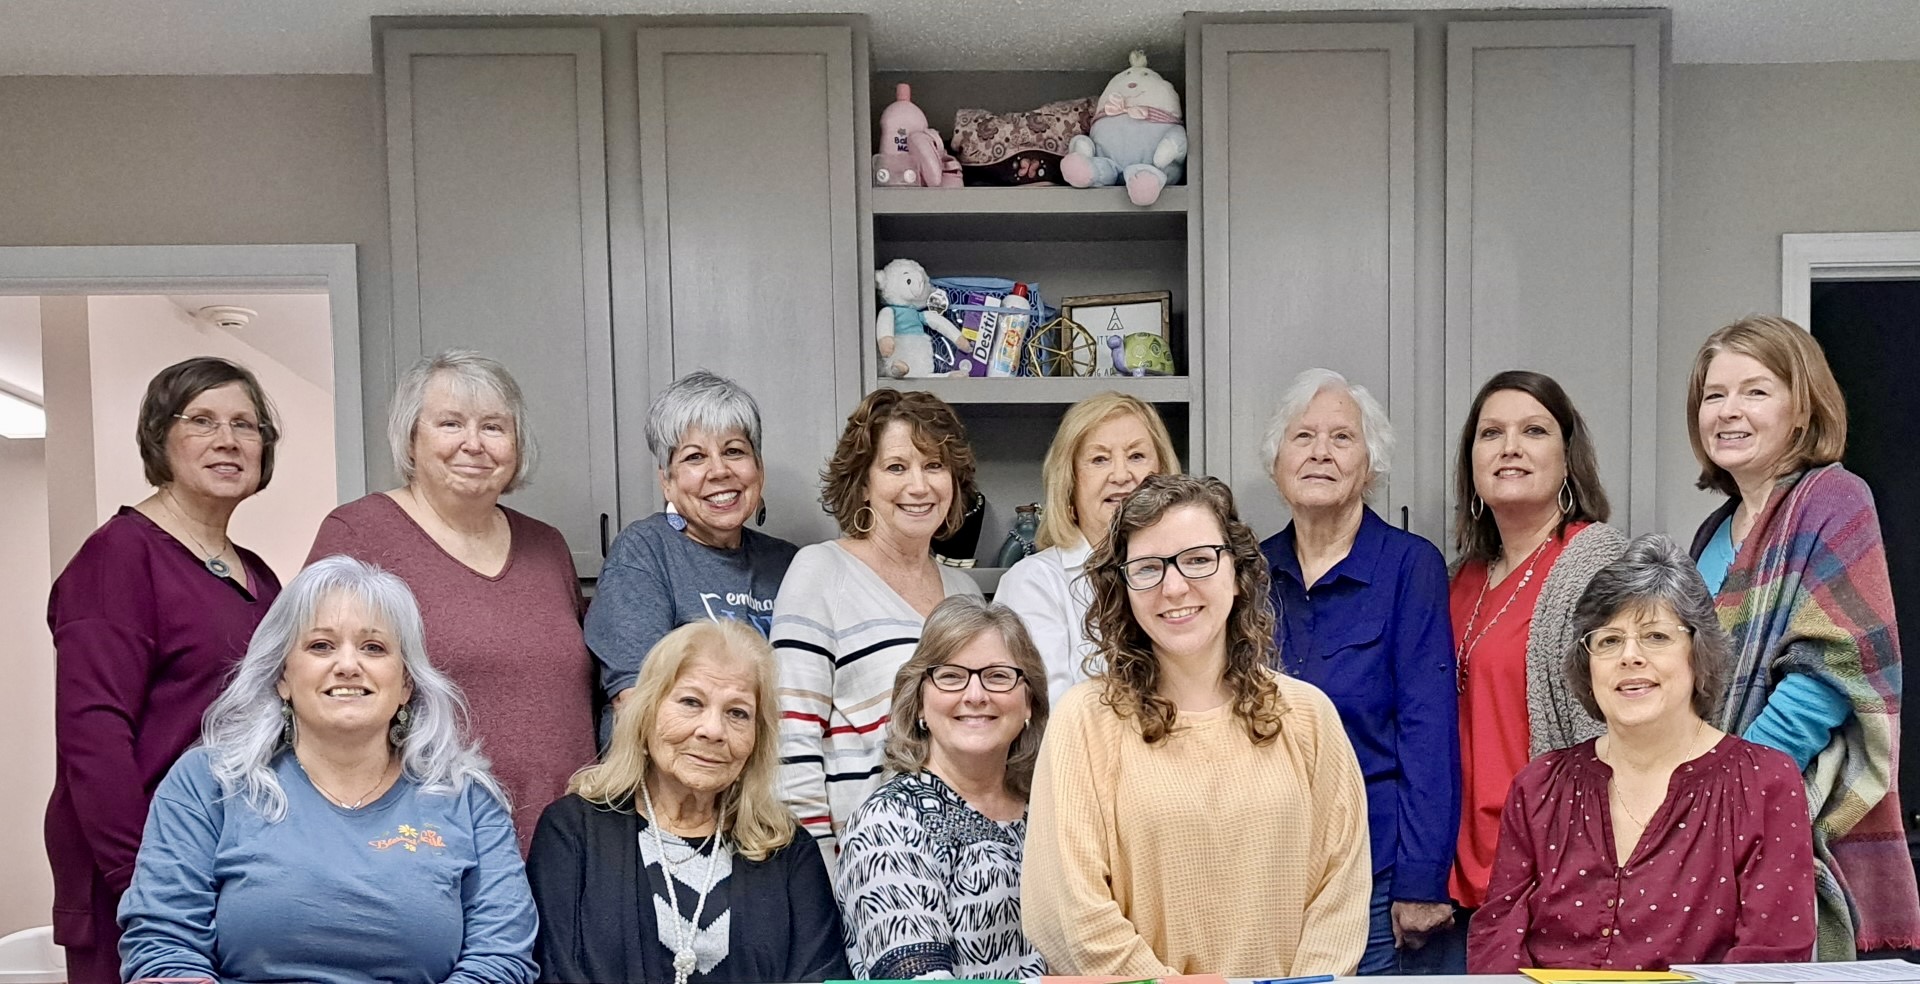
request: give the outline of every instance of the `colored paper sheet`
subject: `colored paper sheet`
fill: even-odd
[[[1694,980],[1689,974],[1667,971],[1637,971],[1522,968],[1521,973],[1541,984],[1588,984],[1592,982],[1665,982]]]

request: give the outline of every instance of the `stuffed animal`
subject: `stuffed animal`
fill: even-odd
[[[1174,367],[1171,352],[1166,342],[1160,335],[1146,332],[1135,332],[1124,336],[1112,335],[1106,339],[1111,352],[1111,361],[1116,374],[1124,376],[1165,376],[1174,374]]]
[[[1096,107],[1088,135],[1074,137],[1059,168],[1063,178],[1074,187],[1106,186],[1125,182],[1131,202],[1143,206],[1154,204],[1164,186],[1180,182],[1188,149],[1179,95],[1170,83],[1148,67],[1144,52],[1136,50],[1129,55],[1130,68],[1112,77]]]
[[[880,358],[879,375],[893,378],[935,376],[931,337],[926,330],[930,327],[961,350],[970,353],[971,349],[956,326],[937,310],[932,302],[935,294],[925,269],[918,263],[904,258],[894,260],[876,273],[876,283],[881,302],[876,318],[877,347]]]
[[[949,154],[938,132],[930,128],[927,117],[911,100],[910,86],[905,82],[896,85],[896,101],[883,110],[880,117],[880,151],[873,156],[872,164],[874,184],[885,186],[961,187],[963,183],[959,162]]]

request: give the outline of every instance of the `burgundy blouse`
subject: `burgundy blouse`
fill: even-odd
[[[129,883],[153,790],[175,761],[200,735],[202,714],[219,694],[281,586],[273,572],[257,555],[236,545],[252,590],[210,573],[196,554],[134,508],[124,507],[90,536],[52,585],[48,611],[56,653],[56,772],[46,819],[46,846],[54,879],[55,941],[72,948],[101,947],[112,953],[113,939],[97,939]]]
[[[1610,768],[1596,757],[1594,741],[1542,755],[1517,775],[1502,818],[1498,854],[1485,903],[1471,920],[1468,964],[1471,973],[1512,973],[1523,967],[1658,970],[1674,963],[1803,961],[1811,959],[1815,936],[1812,844],[1800,773],[1785,754],[1727,735],[1705,754],[1675,768],[1664,799],[1624,866],[1615,863],[1609,804]]]

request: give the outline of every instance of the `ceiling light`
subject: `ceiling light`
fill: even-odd
[[[39,439],[46,437],[46,417],[44,409],[40,405],[0,390],[0,437],[11,439]]]

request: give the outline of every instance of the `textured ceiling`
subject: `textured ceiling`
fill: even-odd
[[[871,16],[874,67],[885,70],[986,69],[1120,69],[1127,48],[1141,46],[1164,55],[1179,47],[1181,10],[1307,10],[1448,8],[1476,6],[1460,0],[861,0],[657,0],[643,6],[620,0],[0,0],[0,74],[209,74],[364,73],[371,71],[368,18],[376,15],[610,13],[664,14],[862,12]],[[1920,0],[1671,0],[1675,62],[1762,62],[1920,60]],[[1486,7],[1645,7],[1648,0],[1515,0]]]

